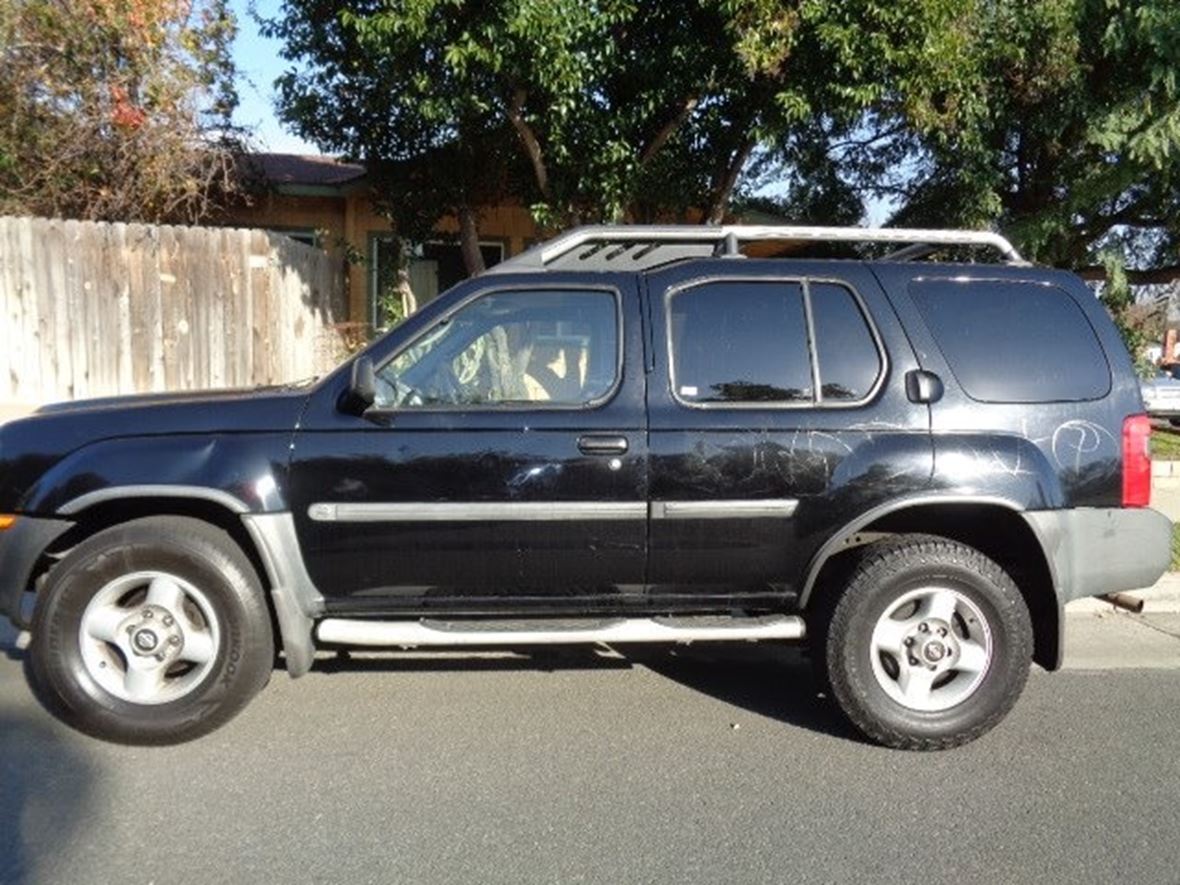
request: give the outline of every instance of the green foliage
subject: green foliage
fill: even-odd
[[[211,213],[217,201],[234,187],[234,167],[227,135],[236,98],[230,50],[237,26],[224,0],[196,0],[192,4],[135,0],[9,0],[0,4],[0,174],[0,212],[128,221],[195,221]]]
[[[1135,302],[1126,274],[1125,258],[1116,250],[1107,250],[1100,256],[1106,272],[1106,279],[1100,291],[1100,299],[1115,323],[1139,374],[1143,377],[1148,377],[1155,372],[1155,365],[1146,357],[1146,347],[1153,341],[1133,313]]]
[[[755,147],[763,146],[763,156],[798,157],[810,148],[802,139],[855,127],[866,112],[908,82],[943,74],[945,3],[871,0],[786,4],[773,0],[500,0],[484,3],[436,0],[359,4],[345,0],[287,0],[264,29],[285,42],[284,56],[296,64],[280,80],[281,112],[300,134],[331,151],[365,159],[375,167],[388,212],[408,238],[419,238],[443,213],[516,195],[546,227],[601,220],[721,219]]]
[[[1168,430],[1155,429],[1150,437],[1151,455],[1154,460],[1180,460],[1180,433],[1174,433]],[[1180,522],[1174,527],[1173,540],[1173,571],[1180,570],[1176,564],[1180,554],[1180,538],[1176,535],[1180,530]]]
[[[957,26],[961,47],[937,88],[917,89],[876,117],[875,133],[897,127],[897,134],[848,159],[845,170],[865,188],[896,199],[895,221],[918,224],[998,225],[1017,240],[1025,254],[1036,260],[1071,267],[1093,262],[1104,247],[1118,244],[1145,266],[1177,260],[1180,227],[1180,6],[1171,0],[1063,0],[989,2],[962,3]]]
[[[1118,249],[1140,266],[1179,260],[1180,243],[1180,5],[1174,0],[748,0],[285,0],[265,31],[283,41],[291,68],[279,82],[281,115],[302,135],[327,150],[369,162],[384,210],[409,241],[423,239],[442,216],[516,198],[547,228],[591,221],[721,220],[736,194],[746,202],[758,187],[770,188],[774,211],[797,221],[851,223],[863,218],[868,200],[888,200],[896,223],[937,226],[1001,226],[1035,260],[1069,266],[1093,263],[1102,249]]]

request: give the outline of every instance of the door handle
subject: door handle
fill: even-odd
[[[924,370],[912,370],[905,375],[905,383],[907,396],[911,402],[921,404],[929,404],[937,402],[942,397],[944,389],[941,378],[935,373]]]
[[[605,435],[587,435],[580,437],[577,441],[577,446],[582,453],[588,455],[617,455],[625,453],[628,449],[628,442],[625,436]]]

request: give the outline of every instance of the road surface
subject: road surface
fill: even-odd
[[[281,672],[236,721],[200,742],[164,749],[117,748],[73,733],[45,713],[27,689],[20,652],[1,634],[0,671],[0,881],[94,883],[325,882],[650,882],[1177,883],[1180,869],[1180,615],[1157,615],[1148,621],[1091,614],[1070,619],[1070,670],[1052,675],[1035,671],[1023,699],[999,729],[967,748],[935,754],[910,754],[868,746],[850,733],[815,690],[806,662],[792,649],[762,646],[645,648],[623,657],[581,648],[507,657],[399,656],[320,661],[310,676],[293,683]]]

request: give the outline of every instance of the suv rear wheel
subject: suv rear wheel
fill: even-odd
[[[106,739],[137,744],[176,743],[207,733],[235,715],[269,679],[275,653],[269,613],[257,576],[244,554],[226,533],[202,521],[177,517],[156,517],[129,522],[101,532],[78,545],[52,570],[34,614],[31,662],[34,677],[62,718],[82,730]]]
[[[869,738],[891,747],[920,750],[948,748],[973,740],[992,728],[1013,707],[1027,679],[1033,644],[1031,621],[1023,598],[1011,578],[997,564],[972,547],[942,538],[910,535],[868,546],[829,620],[824,652],[827,678],[835,699],[852,724]]]

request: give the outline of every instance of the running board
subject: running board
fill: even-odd
[[[491,621],[488,627],[477,629],[434,626],[422,621],[384,621],[330,618],[321,622],[316,632],[320,642],[354,646],[395,647],[418,647],[507,646],[602,643],[687,643],[701,641],[801,640],[805,634],[804,620],[797,616],[780,616],[775,618],[734,619],[729,623],[719,623],[716,618],[705,624],[679,624],[650,619],[624,619],[588,627],[566,627],[555,629],[496,629]]]

